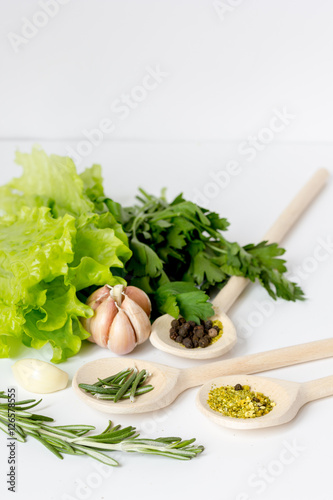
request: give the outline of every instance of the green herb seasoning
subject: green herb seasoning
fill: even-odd
[[[212,387],[209,393],[207,402],[211,409],[220,413],[225,416],[237,418],[253,418],[262,416],[270,412],[276,404],[266,396],[259,392],[253,392],[249,386],[237,384],[238,385],[232,386]]]
[[[211,338],[211,344],[215,343],[218,340],[222,337],[223,333],[223,326],[221,322],[222,321],[216,320],[215,319],[212,323],[213,328],[216,327],[218,328],[217,332],[218,332],[216,336],[212,337]]]

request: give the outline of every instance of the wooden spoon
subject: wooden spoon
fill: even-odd
[[[214,343],[205,348],[199,348],[189,349],[169,338],[169,333],[171,322],[174,318],[167,314],[160,317],[153,323],[150,338],[151,343],[157,348],[168,353],[185,358],[200,359],[210,359],[220,356],[231,349],[237,341],[236,330],[232,322],[226,314],[238,297],[250,282],[247,278],[233,276],[228,283],[218,294],[212,302],[214,309],[215,315],[209,319],[222,321],[223,329],[223,334],[221,338]],[[280,243],[285,236],[319,192],[324,186],[329,176],[327,169],[319,169],[305,185],[279,217],[262,239],[271,243]]]
[[[80,368],[74,376],[72,384],[74,391],[89,405],[101,411],[112,414],[140,413],[157,410],[169,405],[185,390],[205,383],[217,376],[236,374],[256,373],[313,360],[321,359],[333,356],[333,338],[298,345],[216,362],[185,369],[178,369],[152,362],[124,357],[110,357],[89,362]],[[126,368],[131,368],[135,366],[140,370],[145,368],[152,374],[148,382],[154,386],[154,390],[140,396],[132,403],[128,400],[119,401],[115,404],[111,401],[101,401],[78,387],[79,383],[92,384],[100,378],[106,378]]]
[[[196,402],[198,407],[202,413],[219,425],[231,428],[242,429],[255,429],[269,427],[283,424],[293,419],[296,415],[301,407],[308,402],[328,396],[333,395],[333,376],[323,378],[304,383],[298,383],[270,378],[242,375],[232,375],[234,376],[221,377],[214,379],[204,385],[198,393]],[[234,386],[239,383],[242,385],[249,385],[253,391],[262,393],[270,398],[277,405],[267,414],[260,417],[243,419],[224,416],[221,414],[211,409],[207,403],[208,394],[213,385],[217,387],[228,385]]]

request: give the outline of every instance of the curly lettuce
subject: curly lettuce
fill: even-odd
[[[131,256],[126,235],[111,213],[101,210],[92,198],[92,193],[104,196],[100,168],[96,165],[79,176],[71,158],[49,155],[35,147],[30,154],[17,153],[16,160],[23,168],[23,175],[0,188],[0,357],[12,356],[20,345],[39,349],[49,342],[53,350],[52,362],[61,362],[79,352],[82,343],[89,335],[82,327],[79,319],[91,317],[93,312],[84,302],[84,293],[86,288],[96,287],[108,283],[112,285],[125,282],[121,277],[112,275],[112,268],[122,268]]]

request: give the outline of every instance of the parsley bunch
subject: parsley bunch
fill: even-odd
[[[182,193],[169,204],[163,189],[160,197],[153,196],[140,189],[140,194],[136,197],[138,202],[133,206],[125,208],[109,199],[104,198],[104,203],[122,225],[129,239],[129,245],[133,254],[126,266],[126,278],[129,284],[138,286],[151,295],[156,309],[161,313],[168,313],[175,317],[180,314],[188,320],[198,321],[209,317],[213,312],[211,304],[207,302],[209,294],[215,289],[224,287],[232,275],[245,277],[253,281],[258,280],[273,299],[280,297],[286,300],[293,301],[305,299],[300,287],[286,278],[286,261],[280,257],[286,252],[276,244],[261,243],[242,246],[235,242],[228,242],[222,233],[228,229],[229,222],[217,214],[184,199]]]

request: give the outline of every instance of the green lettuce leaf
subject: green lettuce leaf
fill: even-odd
[[[53,355],[52,362],[57,363],[64,361],[69,357],[78,353],[81,347],[81,340],[89,336],[86,332],[83,336],[81,331],[78,327],[74,330],[73,323],[77,322],[75,317],[69,316],[64,326],[58,329],[52,331],[51,335],[49,331],[41,330],[36,326],[41,317],[42,313],[35,310],[26,315],[26,322],[23,327],[24,331],[22,338],[24,345],[37,349],[42,348],[45,344],[49,342],[53,349]],[[82,336],[78,335],[79,332]]]
[[[75,219],[68,215],[58,219],[52,218],[49,208],[44,207],[31,209],[25,206],[16,216],[3,216],[0,220],[0,299],[8,305],[19,303],[23,305],[30,305],[32,298],[39,303],[44,301],[43,289],[33,288],[42,281],[49,282],[58,276],[66,275],[68,271],[68,265],[73,259],[72,241],[76,234]]]
[[[69,316],[71,315],[79,317],[91,317],[91,308],[79,301],[76,295],[76,288],[72,285],[66,286],[62,277],[54,280],[46,286],[46,300],[43,306],[38,309],[45,315],[35,324],[39,329],[51,332],[59,329],[66,324]]]
[[[72,159],[53,155],[49,156],[38,148],[33,148],[31,154],[17,153],[16,160],[23,168],[22,176],[14,179],[5,186],[0,187],[0,357],[12,356],[18,346],[23,345],[38,349],[49,343],[53,349],[53,362],[60,362],[77,353],[83,340],[89,336],[78,319],[91,317],[94,311],[82,301],[92,289],[105,284],[126,284],[123,278],[112,274],[112,270],[119,269],[119,274],[132,253],[129,248],[127,237],[121,225],[98,198],[104,199],[102,180],[100,167],[96,165],[79,176]]]
[[[75,219],[69,215],[55,219],[51,217],[50,209],[45,207],[37,208],[24,207],[16,216],[11,215],[0,217],[0,356],[8,356],[19,340],[31,347],[40,348],[48,342],[58,349],[53,361],[63,360],[66,356],[75,354],[80,349],[82,333],[79,337],[72,331],[72,318],[92,316],[92,310],[76,298],[76,288],[72,285],[66,285],[64,280],[68,273],[70,262],[74,259],[73,244],[76,234]]]
[[[84,193],[91,201],[96,202],[96,208],[102,207],[98,205],[98,200],[102,201],[104,198],[103,180],[102,175],[102,170],[100,165],[95,164],[91,167],[86,169],[83,173],[80,174],[80,177],[83,182],[84,188]]]
[[[36,197],[37,201],[43,200],[43,205],[51,208],[54,215],[58,216],[67,213],[76,216],[88,212],[93,211],[94,207],[93,203],[84,195],[84,189],[83,182],[77,173],[74,162],[68,157],[63,157],[55,155],[48,156],[42,149],[34,147],[31,154],[18,152],[16,154],[16,162],[23,167],[23,175],[19,178],[14,179],[8,184],[11,188],[18,191],[24,195],[27,199]]]

